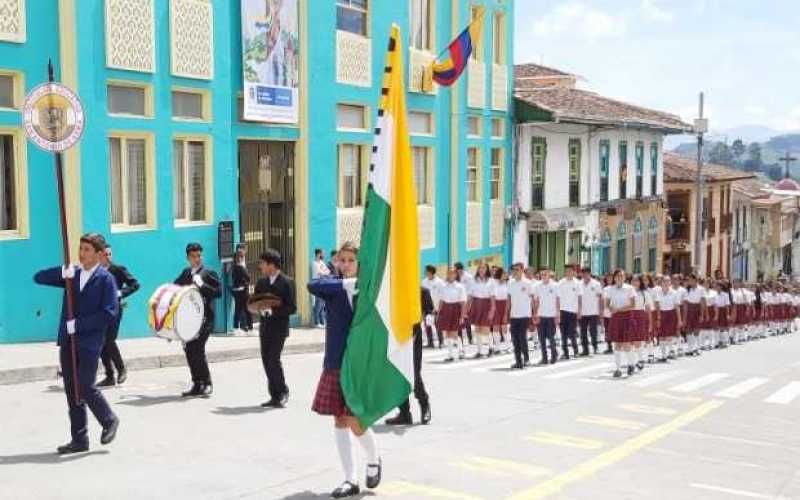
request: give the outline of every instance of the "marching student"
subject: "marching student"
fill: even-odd
[[[465,320],[467,295],[464,285],[458,281],[458,271],[455,267],[448,269],[446,283],[439,289],[439,303],[436,318],[436,330],[443,333],[448,350],[448,356],[444,362],[450,362],[464,358],[464,346],[459,331]]]
[[[57,448],[57,453],[63,455],[89,451],[87,405],[102,427],[101,444],[108,445],[115,439],[120,420],[114,413],[104,396],[95,386],[97,370],[106,332],[116,317],[119,304],[114,278],[100,263],[100,254],[105,248],[105,239],[98,233],[87,233],[80,238],[79,256],[80,266],[59,266],[39,271],[33,276],[36,284],[65,289],[58,329],[58,339],[60,368],[64,378],[64,389],[67,400],[71,430],[71,441]],[[66,290],[67,282],[72,289],[73,318],[67,319],[68,310]]]
[[[747,307],[744,293],[742,289],[742,284],[741,280],[735,280],[731,293],[732,305],[732,312],[733,320],[731,323],[732,327],[730,344],[733,345],[744,341],[744,327],[746,323],[746,311]],[[761,297],[764,304],[766,307],[766,296],[762,292]],[[763,316],[766,317],[766,311]]]
[[[598,322],[600,318],[604,316],[604,309],[603,292],[602,287],[599,282],[592,277],[590,268],[586,267],[582,269],[582,278],[579,288],[579,320],[582,351],[580,356],[584,357],[589,356],[589,335],[591,339],[592,352],[596,355],[598,351]]]
[[[551,272],[545,269],[540,272],[541,281],[533,290],[534,302],[534,322],[537,326],[539,343],[541,352],[541,359],[539,365],[548,365],[548,356],[547,347],[549,341],[550,355],[550,364],[556,364],[558,357],[557,349],[555,343],[555,334],[556,326],[560,321],[560,306],[558,296],[558,286],[551,278]]]
[[[371,489],[375,488],[380,484],[382,473],[382,465],[375,436],[371,429],[363,429],[346,405],[340,382],[340,372],[354,311],[354,297],[356,293],[356,279],[358,271],[357,250],[355,246],[346,242],[338,252],[338,271],[342,274],[342,279],[332,276],[323,277],[310,281],[307,286],[309,292],[316,297],[322,298],[326,303],[326,335],[323,368],[311,409],[319,415],[334,416],[335,441],[345,478],[343,483],[330,494],[334,498],[343,498],[357,495],[361,492],[358,480],[352,446],[353,437],[359,442],[366,458],[366,486]]]
[[[463,263],[457,261],[454,266],[458,274],[458,280],[464,287],[467,293],[468,299],[469,299],[471,288],[474,283],[474,276],[468,271],[464,267]],[[473,337],[472,326],[467,320],[459,331],[459,335],[463,342],[463,334],[465,330],[469,344],[473,344]]]
[[[112,260],[112,249],[110,244],[106,244],[104,251],[99,254],[101,264],[114,278],[117,287],[118,309],[117,315],[105,335],[105,342],[102,353],[101,358],[105,373],[105,379],[98,383],[96,387],[106,387],[124,383],[127,378],[127,373],[122,356],[116,341],[122,319],[125,299],[129,296],[138,291],[140,286],[138,282],[124,266],[119,265]]]
[[[674,348],[678,340],[679,333],[682,320],[681,312],[681,300],[679,292],[672,287],[671,279],[668,274],[662,277],[661,290],[655,294],[656,320],[656,330],[658,338],[661,356],[658,361],[665,364],[669,359],[674,360],[676,357]]]
[[[444,280],[437,276],[437,270],[435,266],[428,264],[425,268],[425,277],[422,281],[422,287],[428,290],[431,296],[434,308],[434,313],[427,315],[424,319],[425,328],[427,343],[426,348],[434,348],[433,334],[433,330],[435,326],[435,311],[438,310],[439,294],[441,287],[444,286]],[[437,336],[440,349],[444,347],[443,333],[437,329]]]
[[[644,369],[644,346],[649,340],[651,328],[650,307],[648,296],[647,287],[641,275],[634,275],[631,280],[631,285],[635,293],[634,307],[631,313],[631,317],[634,327],[629,336],[630,343],[629,358],[629,363],[633,365],[640,371]]]
[[[232,281],[232,293],[234,300],[234,308],[233,327],[235,331],[239,329],[245,332],[252,330],[253,326],[252,318],[247,306],[249,295],[250,277],[246,267],[246,246],[243,244],[239,244],[236,251],[234,264],[231,271]]]
[[[580,293],[579,288],[580,284],[575,275],[575,268],[570,265],[565,268],[565,275],[558,283],[558,289],[560,309],[560,327],[562,346],[562,360],[569,360],[569,342],[571,341],[574,356],[578,357],[578,348],[576,330],[579,317],[579,309]]]
[[[484,349],[488,358],[492,355],[490,327],[491,329],[495,308],[495,285],[489,274],[488,264],[481,263],[478,267],[473,283],[468,289],[468,297],[467,307],[468,321],[472,326],[477,339],[477,351],[473,359],[482,358]]]
[[[716,343],[717,323],[716,307],[715,306],[718,293],[714,286],[715,282],[710,279],[700,281],[700,285],[705,289],[706,295],[706,311],[704,320],[700,334],[700,350],[707,350],[712,349]]]
[[[699,285],[697,275],[690,274],[688,280],[688,285],[685,299],[686,307],[686,316],[685,327],[687,338],[687,355],[692,356],[699,356],[699,332],[703,322],[706,312],[706,297],[704,288]]]
[[[628,376],[633,375],[635,362],[631,353],[630,340],[633,336],[633,331],[636,327],[636,323],[632,319],[632,311],[635,306],[636,294],[632,286],[625,282],[625,272],[621,269],[617,269],[611,274],[615,285],[608,287],[605,293],[606,306],[611,314],[607,336],[607,340],[614,344],[614,356],[616,369],[613,375],[616,379],[622,377],[622,365],[626,363]]]
[[[192,387],[182,393],[182,397],[208,397],[213,393],[213,388],[205,350],[206,344],[213,329],[215,316],[214,307],[214,300],[222,296],[221,282],[216,272],[205,267],[203,261],[203,249],[201,245],[193,242],[187,245],[185,251],[188,265],[175,280],[174,284],[182,286],[197,286],[204,302],[204,315],[199,337],[185,344],[184,349],[192,380]]]
[[[714,304],[717,334],[716,348],[726,348],[729,341],[729,313],[731,302],[730,285],[724,281],[715,283],[715,288],[717,292]]]
[[[655,284],[660,281],[660,276],[653,277],[651,274],[646,274],[642,277],[645,287],[645,294],[649,320],[650,329],[647,333],[647,340],[644,344],[642,350],[642,356],[647,359],[647,363],[651,364],[655,362],[656,336],[656,332],[655,327],[656,323],[655,314],[655,297],[661,288]]]
[[[536,326],[532,317],[529,325],[527,334],[529,345],[531,345],[535,351],[538,347],[538,336]],[[534,269],[530,267],[526,267],[524,272],[525,278],[529,280],[533,290],[541,283],[539,273],[534,271]]]
[[[613,342],[608,337],[611,315],[611,311],[605,305],[606,301],[605,300],[607,290],[614,286],[612,273],[608,273],[603,276],[603,311],[603,321],[604,341],[606,345],[606,348],[603,354],[613,354]]]
[[[509,292],[508,285],[508,275],[504,269],[499,268],[494,272],[495,289],[494,293],[495,303],[493,322],[492,328],[493,344],[495,348],[494,354],[498,354],[504,352],[508,353],[510,344],[507,331],[508,325]]]
[[[522,369],[529,365],[529,352],[527,334],[528,326],[532,323],[533,313],[533,302],[532,297],[534,293],[533,284],[523,275],[523,263],[517,263],[512,266],[512,276],[508,283],[509,306],[507,312],[511,338],[514,350],[515,362],[510,369]]]
[[[679,330],[680,335],[675,346],[678,356],[683,356],[685,352],[687,344],[686,322],[687,318],[687,312],[686,299],[687,289],[685,286],[686,279],[680,274],[674,274],[672,278],[673,287],[679,294],[681,305],[681,315],[682,321]]]

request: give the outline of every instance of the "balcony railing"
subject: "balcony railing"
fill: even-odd
[[[666,225],[666,238],[668,242],[679,241],[689,241],[690,237],[690,224],[687,222],[668,222]]]

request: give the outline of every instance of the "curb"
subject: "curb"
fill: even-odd
[[[55,364],[6,370],[0,370],[0,385],[10,385],[47,380],[54,380],[58,378],[59,366]],[[186,366],[185,354],[180,353],[175,354],[157,355],[126,359],[125,363],[127,371],[134,371]],[[219,363],[249,359],[260,358],[260,348],[243,348],[208,352],[207,357],[209,363]],[[324,348],[324,343],[287,345],[283,351],[283,355],[288,355],[321,352]]]

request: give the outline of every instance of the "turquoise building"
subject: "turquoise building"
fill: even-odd
[[[47,78],[47,59],[53,60],[57,79],[77,92],[85,109],[86,129],[80,144],[65,154],[68,229],[75,261],[79,234],[89,231],[103,232],[114,248],[114,260],[128,267],[143,287],[127,301],[122,336],[148,336],[146,301],[159,284],[172,281],[185,264],[184,246],[192,240],[204,245],[207,266],[223,270],[218,253],[218,225],[231,220],[236,240],[247,242],[252,273],[262,248],[275,247],[284,254],[287,271],[297,279],[300,308],[297,322],[306,324],[310,313],[305,287],[315,247],[330,250],[347,240],[358,241],[385,52],[391,24],[398,24],[404,37],[410,131],[418,192],[422,262],[442,267],[454,261],[508,263],[511,236],[506,215],[512,199],[512,126],[513,0],[244,0],[265,12],[259,23],[295,23],[297,36],[280,38],[286,58],[279,71],[294,75],[296,122],[257,122],[244,109],[242,0],[0,0],[0,343],[53,340],[60,304],[58,293],[32,284],[34,271],[60,263],[60,239],[53,157],[26,140],[20,112],[26,93]],[[452,88],[425,85],[424,69],[472,19],[483,16],[483,36],[463,77]],[[230,314],[229,293],[217,308]],[[217,330],[224,331],[230,321],[221,313]],[[246,51],[262,51],[262,46],[248,44]],[[267,50],[278,46],[267,38]]]

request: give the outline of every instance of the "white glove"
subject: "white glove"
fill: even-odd
[[[268,317],[272,316],[272,310],[271,308],[267,308],[262,311],[262,315],[266,317]]]
[[[74,335],[76,332],[76,324],[75,326],[76,321],[74,319],[72,320],[68,320],[66,323],[66,327],[68,335]]]
[[[122,297],[122,292],[118,290],[117,293],[117,297],[120,298]]]
[[[359,292],[356,287],[357,282],[357,278],[346,278],[342,280],[343,282],[343,288],[351,295],[355,295]]]
[[[203,281],[200,275],[199,274],[195,274],[192,279],[193,279],[193,283],[199,288],[201,288],[203,285]]]
[[[73,279],[75,276],[75,267],[74,265],[71,265],[67,266],[62,266],[62,278],[65,279]]]

